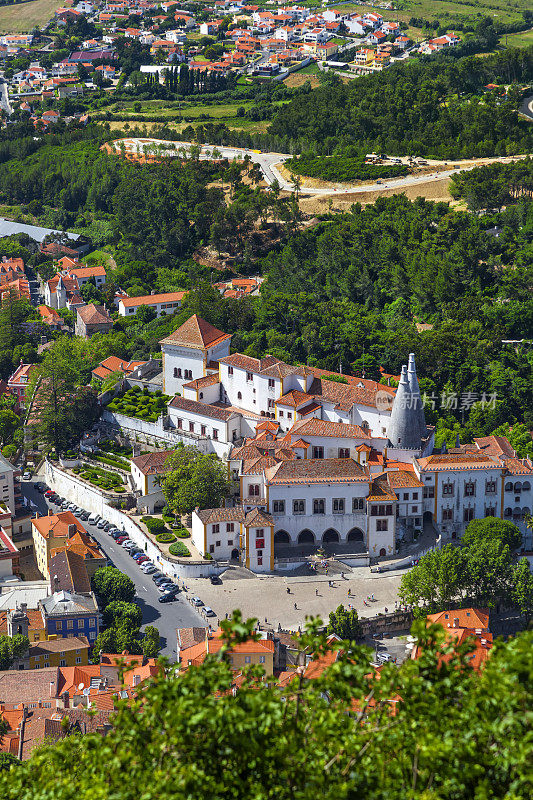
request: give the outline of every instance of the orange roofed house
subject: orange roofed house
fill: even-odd
[[[194,628],[178,630],[178,662],[185,668],[201,664],[208,654],[218,653],[224,645],[221,628],[210,634],[207,629],[203,629]],[[253,665],[261,665],[264,669],[267,676],[273,674],[274,668],[275,642],[269,635],[263,633],[261,638],[257,641],[250,640],[233,646],[228,652],[227,659],[233,670],[238,673],[245,667]],[[193,631],[195,636],[187,636],[187,631]]]
[[[107,564],[107,560],[83,526],[69,510],[55,514],[51,511],[47,516],[38,517],[32,520],[32,534],[34,545],[34,551],[38,569],[45,578],[50,578],[49,565],[51,557],[61,550],[67,550],[77,553],[83,557],[85,562],[88,567],[89,577],[93,575],[96,569]]]
[[[473,651],[469,658],[472,668],[477,671],[483,666],[489,656],[493,641],[493,635],[488,631],[489,619],[488,609],[481,609],[467,608],[443,611],[427,616],[427,623],[440,624],[445,628],[447,644],[451,642],[457,646],[468,641],[472,644]],[[422,648],[418,646],[412,649],[411,658],[416,659],[421,655]],[[451,655],[443,655],[440,661],[445,662],[450,661]]]

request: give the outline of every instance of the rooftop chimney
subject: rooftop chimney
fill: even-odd
[[[77,525],[74,523],[68,525],[68,536],[71,537],[75,535],[77,531]]]

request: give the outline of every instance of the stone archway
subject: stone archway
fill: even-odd
[[[288,533],[284,530],[280,530],[275,532],[274,537],[274,544],[285,545],[289,545],[291,541]]]
[[[298,544],[315,544],[315,539],[314,534],[308,529],[304,529],[299,533],[298,538]]]
[[[363,542],[365,537],[364,538],[364,533],[361,529],[357,528],[352,528],[348,533],[346,539],[347,542],[355,541],[359,542]]]
[[[322,537],[322,541],[324,544],[329,543],[338,543],[340,540],[339,534],[336,530],[329,528],[324,533]]]

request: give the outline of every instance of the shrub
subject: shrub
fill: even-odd
[[[176,541],[176,536],[172,533],[166,532],[160,534],[156,536],[156,541],[165,544],[169,544]]]
[[[187,529],[183,528],[179,528],[177,529],[173,529],[173,533],[179,538],[183,539],[185,538],[189,538],[191,535],[189,531]]]
[[[183,557],[187,557],[191,555],[189,549],[181,542],[176,542],[169,547],[169,553],[174,556]]]
[[[167,530],[164,522],[162,519],[146,516],[142,517],[142,521],[148,529],[152,534],[159,534],[167,532]]]

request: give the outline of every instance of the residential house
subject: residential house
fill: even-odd
[[[47,307],[46,305],[40,305],[36,308],[41,317],[43,322],[49,326],[53,330],[60,330],[63,324],[63,318],[59,315],[55,309]]]
[[[260,637],[257,641],[251,640],[235,644],[227,651],[226,658],[232,670],[239,673],[247,666],[262,666],[267,676],[273,675],[275,646],[272,635],[264,632],[259,632]],[[181,636],[178,642],[178,660],[184,669],[201,664],[208,654],[217,654],[225,644],[222,630],[219,629],[212,634],[205,630],[204,639],[187,647],[180,646]]]
[[[131,316],[136,314],[139,309],[144,306],[150,307],[156,312],[156,316],[161,316],[165,314],[174,314],[180,307],[186,292],[176,292],[157,294],[135,297],[125,297],[120,299],[118,305],[120,316]]]
[[[55,515],[51,510],[47,516],[37,517],[32,520],[32,534],[34,545],[34,552],[38,568],[44,578],[50,579],[50,572],[49,565],[51,557],[59,551],[69,550],[73,552],[77,552],[83,557],[90,577],[98,567],[107,565],[107,560],[94,541],[87,533],[83,526],[70,511],[59,512]],[[54,584],[54,578],[52,574],[52,587]]]
[[[134,489],[142,495],[138,500],[138,507],[146,508],[148,513],[153,513],[156,507],[163,507],[165,503],[160,483],[160,478],[167,471],[165,465],[173,450],[163,450],[140,455],[131,459],[131,476]]]
[[[29,670],[50,667],[63,667],[84,666],[89,664],[89,651],[90,645],[88,639],[84,636],[74,636],[71,638],[64,638],[52,640],[42,641],[31,645],[29,649]]]
[[[8,390],[17,397],[18,405],[21,409],[25,409],[27,404],[28,399],[26,395],[31,375],[35,368],[35,364],[25,364],[21,362],[15,371],[8,379]]]
[[[39,601],[39,607],[42,613],[48,638],[54,635],[59,638],[70,638],[81,635],[86,637],[92,645],[97,637],[99,628],[98,619],[98,607],[94,595],[80,595],[64,591],[60,591],[43,600]]]
[[[89,338],[96,333],[106,333],[110,331],[113,325],[113,321],[109,313],[104,306],[98,306],[91,302],[90,304],[76,308],[76,314],[75,331],[76,335]]]

